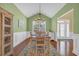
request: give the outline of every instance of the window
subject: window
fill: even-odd
[[[64,38],[69,37],[69,21],[58,21],[57,24],[57,37],[61,37]]]
[[[46,21],[40,20],[36,20],[38,21],[33,21],[32,24],[32,31],[36,31],[34,30],[41,31],[46,31]]]

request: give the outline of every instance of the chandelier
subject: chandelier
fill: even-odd
[[[39,9],[38,13],[40,14],[38,14],[39,16],[37,20],[42,20],[41,17],[41,3],[39,3],[39,7],[38,5]]]
[[[41,8],[41,3],[39,3],[38,6],[39,10],[38,8],[38,17],[34,20],[38,23],[40,23],[44,21],[43,17],[42,19]]]

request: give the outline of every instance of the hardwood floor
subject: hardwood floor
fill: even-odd
[[[13,50],[13,54],[14,56],[18,56],[21,52],[28,44],[30,40],[30,38],[25,39],[22,43],[21,43],[14,48]]]
[[[72,44],[73,40],[71,40],[71,44],[69,53],[71,57],[72,56],[78,56],[76,54],[72,52],[73,50],[73,42]],[[57,49],[57,42],[55,40],[51,40],[50,42],[54,47],[55,48]]]
[[[28,44],[30,41],[31,37],[28,38],[18,45],[14,48],[13,55],[15,56],[19,56],[20,54],[20,57],[23,50]],[[51,40],[50,43],[53,47],[57,49],[57,42],[53,40]],[[72,53],[70,53],[72,57],[73,56],[78,56],[76,54]]]

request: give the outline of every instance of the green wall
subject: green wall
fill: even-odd
[[[57,18],[64,14],[65,13],[73,8],[74,10],[74,18],[73,16],[74,20],[73,18],[74,24],[73,28],[74,26],[74,33],[79,33],[79,26],[78,28],[79,22],[79,4],[77,3],[69,3],[67,4],[59,11],[58,12],[53,18],[52,16],[52,25],[51,30],[56,31],[56,26]]]
[[[28,31],[32,30],[32,20],[33,20],[39,17],[39,15],[37,14],[32,16],[28,18],[20,12],[14,4],[10,3],[9,4],[7,3],[0,3],[0,7],[1,7],[9,12],[13,14],[13,31],[16,32],[20,32],[27,31],[28,29]],[[57,12],[59,13],[55,13],[57,14],[53,17],[52,16],[52,21],[51,18],[48,17],[42,14],[41,17],[45,19],[47,21],[46,30],[48,31],[53,30],[51,31],[56,31],[56,26],[57,18],[64,14],[66,12],[72,9],[73,7],[74,11],[74,27],[73,25],[74,29],[74,33],[79,33],[79,26],[78,28],[79,22],[79,4],[77,3],[68,3],[70,4],[66,4],[60,11]],[[24,23],[22,27],[23,28],[18,28],[18,20],[22,20]]]
[[[13,31],[16,32],[22,32],[27,30],[27,26],[26,22],[27,24],[27,19],[17,8],[14,4],[10,3],[0,3],[0,7],[1,7],[7,11],[13,14]],[[23,25],[21,29],[21,26],[19,29],[18,24],[18,20],[22,20],[23,21]]]
[[[32,30],[32,20],[38,19],[40,17],[45,20],[46,20],[46,29],[48,32],[51,28],[51,18],[48,17],[40,13],[41,15],[39,17],[39,13],[37,14],[36,14],[28,18],[27,23],[28,27],[27,25],[27,30],[30,31]]]

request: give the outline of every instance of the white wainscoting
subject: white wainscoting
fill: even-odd
[[[79,34],[74,34],[73,39],[74,44],[74,48],[73,52],[77,55],[79,55]]]
[[[19,44],[23,41],[30,36],[30,32],[17,32],[13,33],[13,47],[17,46]]]

